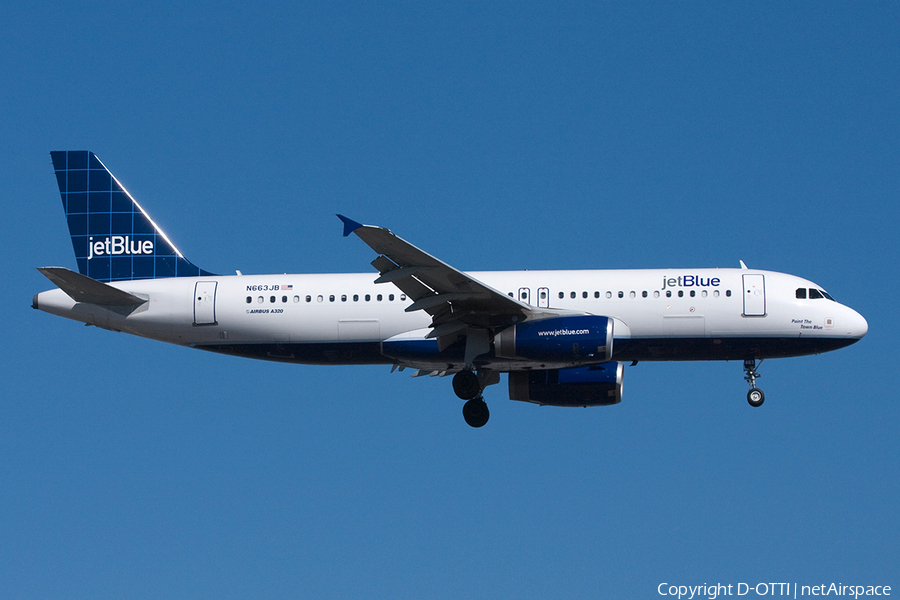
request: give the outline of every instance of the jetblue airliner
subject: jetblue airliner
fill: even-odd
[[[198,268],[187,259],[95,155],[87,151],[57,151],[51,155],[75,253],[78,272],[62,267],[38,268],[58,288],[35,294],[32,307],[93,326],[220,353],[281,362],[336,365],[375,364],[415,370],[414,376],[452,376],[452,389],[464,402],[463,415],[470,427],[482,427],[490,417],[482,392],[507,372],[510,399],[554,406],[601,406],[621,402],[624,364],[641,361],[742,360],[750,405],[763,405],[764,393],[755,385],[762,359],[816,354],[849,346],[867,334],[867,322],[859,313],[835,301],[821,286],[796,276],[747,268],[699,269],[461,272],[381,227],[360,224],[340,214],[344,237],[354,233],[377,254],[371,264],[379,274],[217,275]]]

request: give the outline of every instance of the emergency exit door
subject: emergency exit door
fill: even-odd
[[[522,302],[527,304],[531,304],[531,292],[530,288],[523,287],[518,289],[518,300]]]
[[[194,325],[216,325],[215,300],[217,282],[201,281],[195,284],[194,299]]]
[[[743,316],[766,316],[765,286],[764,275],[760,274],[743,274],[743,280],[744,296],[743,300],[744,304]]]

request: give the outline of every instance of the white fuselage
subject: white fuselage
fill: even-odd
[[[866,320],[851,308],[808,291],[822,289],[814,283],[791,275],[748,269],[663,269],[659,270],[614,270],[473,272],[468,275],[523,302],[538,307],[569,310],[615,318],[613,360],[723,360],[815,354],[849,345],[867,333]],[[307,363],[353,364],[382,363],[427,368],[430,359],[388,351],[391,340],[424,340],[432,319],[423,311],[405,312],[412,302],[392,284],[375,285],[373,273],[186,277],[115,282],[112,286],[150,300],[133,310],[75,302],[58,288],[35,295],[34,308],[97,326],[181,345],[263,359]],[[490,368],[515,370],[515,364],[495,363]],[[435,363],[448,364],[447,356],[435,357]],[[797,289],[807,290],[800,299]]]

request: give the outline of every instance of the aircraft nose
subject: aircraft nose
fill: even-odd
[[[844,319],[845,329],[847,337],[850,337],[858,340],[865,336],[868,330],[868,324],[865,318],[853,309],[847,308],[847,315]]]

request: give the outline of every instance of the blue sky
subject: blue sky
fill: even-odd
[[[358,598],[651,598],[660,584],[795,582],[900,586],[900,453],[895,341],[900,175],[900,10],[895,3],[303,3],[33,3],[6,7],[0,28],[6,46],[0,64],[0,135],[6,150],[0,173],[10,233],[0,240],[5,267],[0,457],[0,589],[10,598]],[[386,367],[293,366],[227,358],[89,328],[29,309],[33,293],[52,287],[34,267],[75,265],[48,153],[64,149],[91,149],[100,157],[194,263],[213,272],[366,272],[372,252],[356,238],[344,239],[335,213],[386,227],[462,270],[750,266],[807,276],[869,319],[870,332],[860,343],[832,354],[767,362],[762,366],[765,407],[749,408],[740,363],[645,363],[626,369],[624,399],[619,406],[588,409],[543,408],[507,400],[503,385],[488,390],[492,421],[480,431],[467,428],[447,379],[411,379]]]

